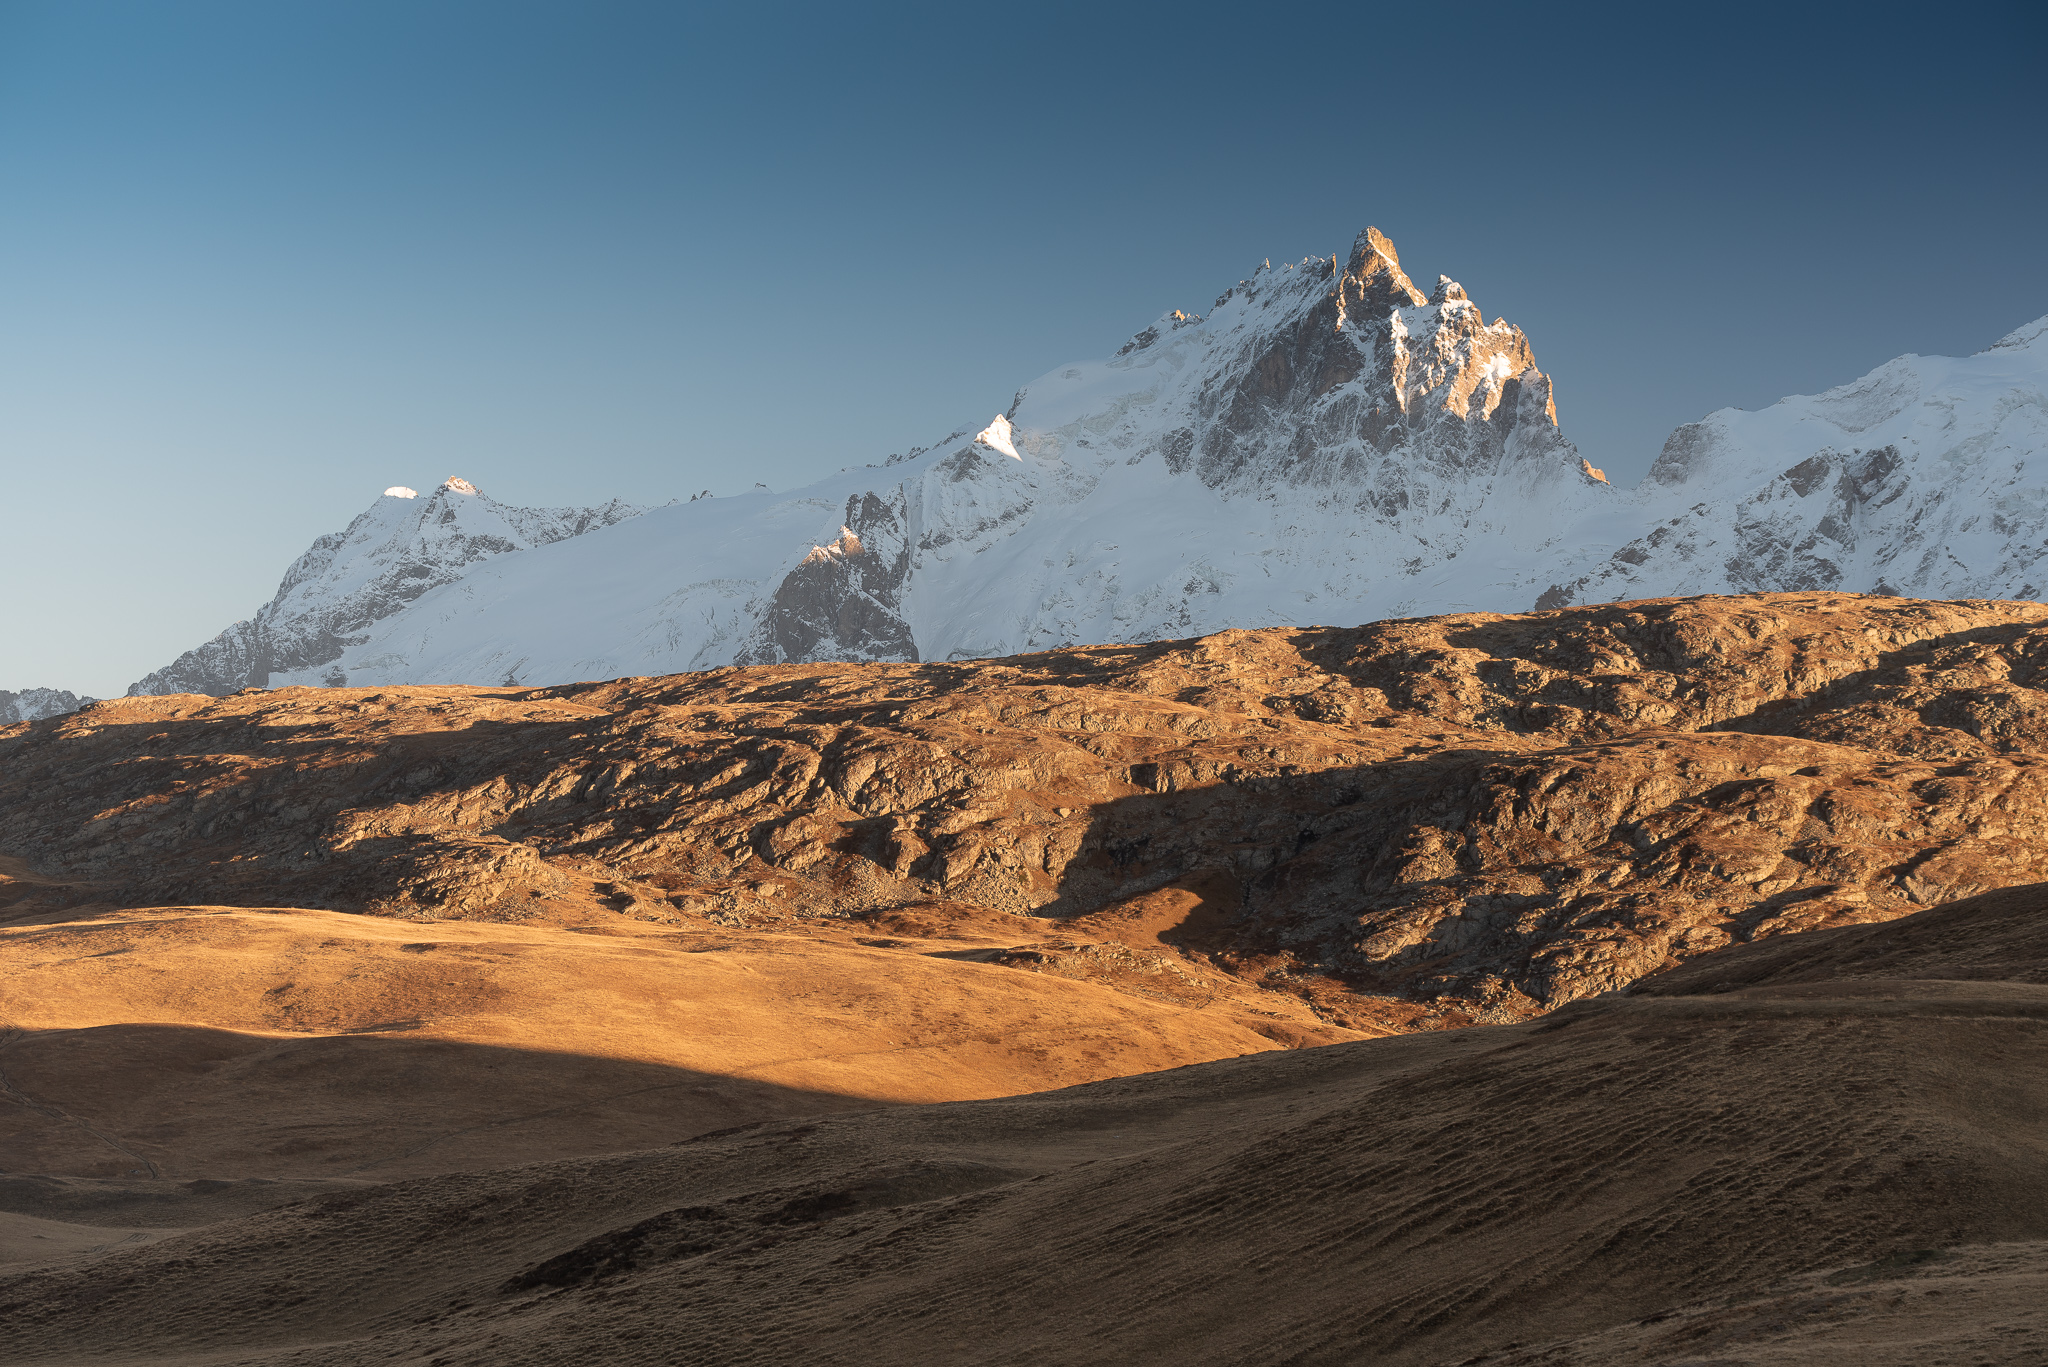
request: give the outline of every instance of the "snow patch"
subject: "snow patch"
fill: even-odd
[[[1014,445],[1012,424],[1005,415],[997,415],[991,424],[976,435],[974,440],[1013,459],[1022,460]]]

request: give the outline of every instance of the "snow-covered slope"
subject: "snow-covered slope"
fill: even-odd
[[[476,537],[413,554],[414,538],[492,504],[444,485],[418,517],[392,498],[303,558],[271,607],[132,691],[280,684],[541,683],[778,661],[969,658],[1085,642],[1125,642],[1271,624],[1347,623],[1452,610],[1503,611],[1664,593],[1817,587],[1938,595],[2036,596],[2034,565],[2048,527],[2048,471],[2028,465],[2043,452],[2044,319],[1974,358],[1904,358],[1843,389],[1749,414],[1728,409],[1681,429],[1638,489],[1614,490],[1559,433],[1550,387],[1519,328],[1491,321],[1446,277],[1425,297],[1402,272],[1391,243],[1369,228],[1348,255],[1259,270],[1199,316],[1169,312],[1106,360],[1063,366],[1020,390],[1010,412],[877,467],[850,468],[800,490],[580,515],[589,534]]]
[[[77,710],[97,700],[62,690],[42,688],[30,688],[16,692],[0,689],[0,726],[60,716]]]
[[[1721,410],[1675,431],[1643,483],[1623,500],[1641,533],[1603,558],[1590,551],[1564,567],[1544,606],[1684,593],[1819,589],[1877,592],[1928,598],[2040,598],[2048,589],[2048,342],[2047,317],[1966,358],[1902,356],[1850,384],[1813,396],[1792,396],[1762,411]]]
[[[433,588],[454,583],[480,561],[569,539],[638,515],[642,509],[617,501],[593,509],[527,509],[498,504],[462,478],[450,478],[424,499],[405,486],[391,488],[343,531],[322,537],[289,568],[274,598],[254,615],[131,686],[130,695],[187,692],[223,694],[289,674],[306,682],[342,683],[347,673],[337,662],[375,627]]]

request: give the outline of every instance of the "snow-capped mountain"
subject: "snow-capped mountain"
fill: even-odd
[[[16,692],[0,689],[0,726],[60,716],[73,712],[98,700],[62,690],[42,688],[30,688]]]
[[[1448,278],[1427,297],[1402,273],[1392,245],[1369,229],[1349,255],[1261,270],[1220,297],[1205,317],[1170,312],[1106,360],[1062,367],[1022,390],[1009,413],[882,466],[850,469],[790,495],[760,493],[667,506],[592,535],[473,565],[365,630],[318,632],[319,650],[244,659],[232,639],[208,647],[233,665],[168,670],[136,685],[143,692],[252,680],[262,664],[271,683],[554,680],[800,659],[962,658],[1083,641],[1147,639],[1241,624],[1358,620],[1459,601],[1473,605],[1504,564],[1528,599],[1561,552],[1560,529],[1615,496],[1558,433],[1549,387],[1519,329],[1483,315]]]
[[[289,675],[307,682],[341,684],[347,676],[338,662],[382,623],[431,590],[455,583],[478,562],[555,543],[634,517],[644,510],[618,501],[590,509],[527,509],[497,503],[462,478],[450,478],[424,499],[408,487],[392,487],[343,531],[322,537],[289,568],[274,598],[254,615],[129,687],[130,695],[187,692],[222,694]]]
[[[1537,601],[1543,606],[1688,593],[1819,589],[1865,591],[1929,598],[2038,598],[2048,591],[2048,339],[2048,319],[2043,317],[1966,358],[1902,356],[1847,385],[1813,396],[1793,396],[1761,411],[1721,410],[1674,432],[1644,480],[1623,502],[1637,533],[1605,556],[1590,546]]]
[[[449,512],[499,506],[446,485],[423,512],[384,532],[390,498],[303,558],[265,612],[134,687],[136,693],[268,684],[541,683],[780,661],[971,658],[1084,642],[1126,642],[1272,624],[1346,623],[1445,611],[1504,611],[1668,593],[1820,587],[1931,595],[2036,596],[2033,568],[2048,523],[2048,470],[2028,466],[2044,449],[2044,320],[1967,359],[1903,357],[1853,385],[1755,413],[1727,410],[1680,429],[1638,489],[1615,490],[1560,434],[1550,387],[1520,329],[1484,315],[1448,277],[1425,296],[1402,271],[1391,243],[1369,228],[1348,255],[1262,269],[1221,296],[1205,316],[1169,312],[1105,360],[1063,366],[1022,389],[1008,413],[878,466],[850,468],[801,490],[584,514],[586,535],[502,537],[481,554],[423,539]]]

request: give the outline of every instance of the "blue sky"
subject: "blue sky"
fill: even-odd
[[[1678,422],[1842,383],[1900,352],[1970,352],[2048,310],[2047,24],[2039,6],[1152,5],[816,6],[335,0],[0,0],[0,464],[9,516],[0,547],[0,684],[111,693],[261,605],[290,559],[396,482],[424,488],[453,473],[516,503],[648,502],[765,482],[779,489],[916,444],[1006,406],[1015,388],[1065,360],[1105,354],[1167,307],[1198,310],[1262,260],[1341,252],[1368,221],[1393,237],[1412,276],[1454,275],[1487,312],[1522,325],[1556,384],[1564,431],[1621,482],[1634,480]]]

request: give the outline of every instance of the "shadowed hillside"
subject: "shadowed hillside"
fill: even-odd
[[[108,1255],[0,1279],[15,1361],[300,1363],[776,1363],[1591,1364],[2037,1362],[2048,1348],[2048,999],[2038,941],[2048,897],[2031,887],[1963,902],[1892,925],[1828,930],[1710,956],[1635,993],[1575,1004],[1540,1021],[1269,1053],[1032,1096],[759,1125],[646,1152],[346,1189]]]

